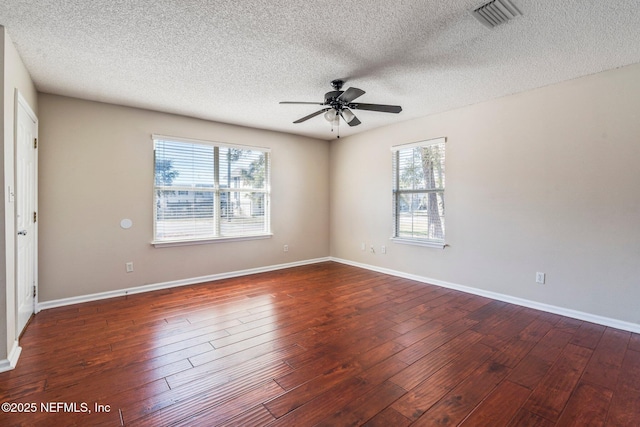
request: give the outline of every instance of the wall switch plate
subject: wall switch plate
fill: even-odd
[[[543,284],[545,284],[545,273],[541,272],[537,272],[536,275],[536,283]]]
[[[126,272],[129,273],[133,272],[134,270],[133,262],[127,262],[126,265]]]
[[[283,252],[287,252],[289,251],[289,247],[288,245],[284,245],[283,250],[285,251]]]
[[[363,252],[366,248],[365,243],[361,243],[361,249]]]
[[[386,246],[382,245],[384,246],[381,246],[381,252],[382,254],[386,254]]]

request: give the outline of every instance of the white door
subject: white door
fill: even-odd
[[[35,303],[34,293],[36,288],[37,250],[36,203],[37,191],[37,157],[36,153],[37,137],[37,118],[20,94],[16,92],[17,101],[16,110],[16,181],[15,185],[16,221],[16,287],[17,309],[17,333],[20,335],[34,311]]]

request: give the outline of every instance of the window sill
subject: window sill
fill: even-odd
[[[443,242],[425,241],[397,238],[390,238],[394,243],[410,245],[428,247],[440,249],[444,249],[447,245]]]
[[[179,246],[184,246],[199,245],[219,243],[250,240],[267,239],[271,238],[273,236],[272,232],[267,234],[255,235],[250,236],[228,237],[212,238],[202,239],[182,240],[160,241],[152,241],[151,243],[154,247],[159,248]]]

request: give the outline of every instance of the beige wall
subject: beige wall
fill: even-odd
[[[640,65],[635,65],[444,113],[401,123],[332,142],[330,159],[331,229],[331,256],[349,261],[398,271],[633,323],[640,323]],[[446,156],[446,241],[450,246],[443,250],[392,243],[391,176],[390,146],[443,136],[447,137]],[[546,285],[535,284],[535,271],[546,272]],[[359,250],[362,242],[376,246],[376,254]],[[387,245],[387,255],[380,254],[380,245]]]
[[[39,285],[41,302],[108,291],[325,257],[329,256],[328,183],[329,142],[313,139],[211,122],[173,115],[45,94],[39,96],[40,116],[39,177],[39,216],[40,220]],[[152,238],[153,154],[151,133],[239,144],[269,147],[272,151],[272,238],[191,246],[156,248],[150,245]],[[132,229],[124,230],[118,225],[125,217],[134,221]],[[134,273],[126,273],[124,264],[129,261],[134,262]],[[283,244],[289,244],[289,252],[283,253]]]
[[[14,202],[9,202],[8,187],[15,188],[14,181],[14,134],[15,112],[15,90],[18,89],[32,109],[37,114],[37,95],[35,87],[5,28],[0,25],[0,43],[2,63],[0,70],[2,83],[1,87],[2,109],[2,130],[3,146],[1,163],[4,172],[0,176],[2,182],[0,187],[4,202],[0,204],[3,212],[4,226],[0,231],[0,285],[0,360],[5,359],[17,339],[16,335],[15,310],[16,306],[15,293],[15,208]]]

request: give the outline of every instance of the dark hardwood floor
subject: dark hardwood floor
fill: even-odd
[[[442,426],[640,426],[640,335],[391,276],[330,262],[251,276],[47,310],[35,316],[21,339],[23,351],[16,369],[0,374],[0,402],[10,402],[9,409],[32,410],[29,414],[0,412],[0,425],[49,426],[142,426],[259,426]]]

